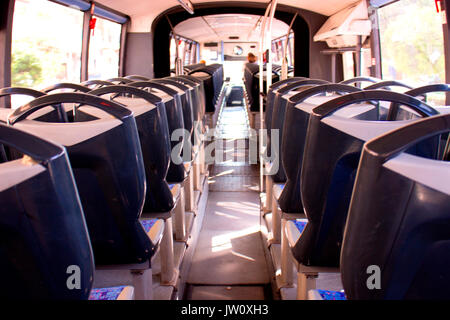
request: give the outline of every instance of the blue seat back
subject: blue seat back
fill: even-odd
[[[295,258],[302,263],[306,264],[333,267],[339,266],[339,258],[344,228],[355,177],[363,144],[368,140],[407,123],[409,121],[377,121],[377,113],[372,111],[376,106],[366,103],[373,101],[394,101],[410,107],[424,117],[436,114],[435,110],[418,100],[405,95],[388,91],[372,90],[348,94],[329,101],[313,109],[309,120],[300,179],[301,198],[308,223],[293,251]],[[368,120],[360,114],[372,115],[375,121]],[[430,144],[431,150],[419,152],[434,152],[436,145]],[[367,120],[361,120],[357,118],[365,118]]]
[[[142,263],[150,260],[155,249],[139,221],[144,203],[146,186],[145,171],[136,122],[131,111],[114,102],[91,95],[79,93],[60,93],[41,97],[18,109],[10,117],[10,123],[17,127],[37,135],[46,137],[65,146],[69,157],[83,207],[96,262],[99,265]],[[54,124],[50,126],[42,122],[24,119],[30,114],[55,103],[74,103],[83,105],[76,111],[75,122],[86,115],[95,119],[81,122]],[[106,118],[98,117],[96,112],[102,112],[107,114]]]
[[[341,269],[343,285],[348,299],[449,299],[450,271],[450,257],[448,253],[450,249],[450,190],[448,182],[450,178],[450,163],[431,157],[421,157],[407,153],[411,146],[450,131],[450,115],[446,114],[420,120],[368,142],[364,147],[347,220],[341,255]],[[374,274],[374,267],[378,268],[379,287],[371,290],[367,285],[368,277]],[[367,271],[370,266],[372,271]]]
[[[0,179],[2,180],[0,192],[0,271],[3,276],[0,296],[4,299],[87,299],[93,284],[94,261],[82,208],[66,152],[62,147],[13,128],[0,125],[0,142],[13,148],[29,158],[26,164],[20,159],[0,164]],[[74,283],[68,278],[75,272],[74,266],[79,272],[79,289],[67,286]],[[10,175],[13,167],[14,174]]]

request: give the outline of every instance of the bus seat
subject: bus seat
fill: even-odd
[[[130,286],[117,286],[119,287],[96,288],[92,289],[89,296],[89,300],[134,300],[134,287]]]
[[[254,74],[259,71],[259,65],[256,63],[246,63],[244,67],[244,84],[247,92],[249,105],[250,105],[250,109],[253,110],[252,106],[256,103],[254,100],[259,98],[259,93],[255,98],[254,94],[253,89]]]
[[[293,250],[295,258],[301,263],[312,265],[338,267],[342,236],[350,198],[363,144],[372,138],[408,123],[408,121],[381,121],[359,120],[354,117],[355,113],[367,111],[367,106],[362,102],[373,101],[393,101],[401,103],[421,113],[423,117],[430,116],[436,114],[435,110],[416,99],[411,100],[409,96],[387,91],[372,90],[353,93],[331,100],[313,109],[310,116],[304,151],[305,149],[301,171],[300,186],[302,200],[305,212],[309,222],[303,234]]]
[[[448,253],[450,249],[450,187],[450,163],[434,157],[425,157],[408,153],[412,145],[425,142],[430,138],[450,132],[450,114],[444,114],[422,119],[372,140],[365,144],[350,206],[342,248],[341,261],[342,282],[348,299],[450,299],[448,289],[450,282],[450,261]],[[369,266],[378,266],[381,273],[379,288],[370,291],[366,284]],[[359,278],[355,275],[367,275]]]
[[[48,93],[56,91],[60,91],[58,92],[69,90],[75,92],[82,92],[86,93],[90,91],[91,90],[89,87],[82,85],[74,83],[56,83],[44,89],[43,92]]]
[[[203,66],[193,70],[189,72],[189,76],[190,75],[203,80],[206,97],[206,112],[215,112],[216,104],[220,95],[223,83],[223,66],[219,64],[211,64],[213,65]]]
[[[273,130],[278,130],[279,136],[278,146],[274,145],[272,148],[273,141],[271,141],[267,148],[274,151],[273,156],[271,153],[271,158],[279,162],[277,172],[271,172],[270,176],[275,183],[284,183],[286,180],[285,172],[281,163],[281,148],[283,141],[283,132],[287,99],[297,93],[299,89],[304,89],[310,86],[315,85],[325,84],[328,82],[323,80],[310,79],[308,80],[301,80],[290,84],[278,90],[276,94],[273,106],[271,128]]]
[[[253,74],[253,78],[251,82],[251,90],[253,98],[253,102],[250,109],[253,112],[259,112],[260,108],[260,98],[259,100],[260,92],[260,79],[259,66],[258,69]],[[267,84],[266,66],[264,66],[263,69],[263,92],[265,93],[268,91]],[[279,73],[272,69],[272,83],[275,83],[279,81],[280,77],[279,78]],[[265,102],[263,105],[263,111],[265,111]]]
[[[145,199],[145,172],[136,124],[131,111],[116,103],[91,95],[79,93],[59,93],[38,98],[18,109],[9,118],[10,123],[16,127],[64,146],[68,153],[83,206],[95,257],[96,265],[139,264],[149,262],[157,247],[158,243],[152,243],[139,223],[139,219]],[[70,123],[47,123],[26,119],[28,115],[41,108],[57,103],[80,103],[81,107],[77,108],[75,121],[85,113],[98,116],[95,120]]]
[[[381,90],[371,90],[352,93],[334,99],[314,108],[310,116],[304,151],[300,182],[301,197],[308,223],[295,245],[291,248],[294,256],[299,266],[305,266],[309,269],[320,268],[338,268],[341,245],[348,208],[363,144],[367,141],[384,133],[409,123],[409,121],[382,121],[360,120],[355,118],[355,114],[367,112],[367,105],[363,102],[384,101],[400,103],[409,107],[423,117],[438,114],[435,110],[418,100],[402,94]],[[300,286],[301,281],[313,282],[311,270],[306,274],[299,271],[298,276],[299,288],[303,288],[306,292],[299,292],[299,297],[306,298],[308,286]],[[433,141],[428,148],[416,149],[419,154],[432,154],[438,148]]]
[[[147,229],[150,223],[155,221],[154,218],[163,219],[165,222],[165,227],[164,231],[169,235],[161,237],[161,255],[169,259],[173,257],[172,224],[171,220],[172,210],[181,200],[179,184],[169,185],[166,181],[166,175],[168,170],[170,159],[170,140],[165,105],[160,98],[148,92],[138,88],[124,85],[114,85],[90,91],[90,94],[101,96],[114,94],[113,101],[118,102],[125,106],[132,111],[136,121],[146,174],[145,173],[147,185],[142,217],[154,219],[140,221],[153,243],[153,238]],[[169,268],[169,274],[161,274],[162,281],[170,280],[174,277],[173,268]],[[173,259],[169,260],[161,260],[161,265],[173,265]]]
[[[12,127],[0,125],[0,143],[12,147],[22,153],[22,158],[0,164],[0,271],[3,276],[0,296],[5,299],[87,299],[93,284],[94,264],[92,251],[80,201],[67,154],[63,147]],[[70,274],[69,266],[82,270],[79,274],[80,290],[71,290],[67,285]]]
[[[308,127],[309,116],[313,108],[325,102],[338,97],[338,94],[360,91],[361,90],[352,86],[335,84],[325,84],[312,87],[294,95],[288,99],[286,106],[282,145],[280,145],[281,151],[281,163],[286,175],[286,185],[278,199],[278,203],[282,212],[289,213],[303,213],[303,208],[300,195],[300,173],[303,157],[305,140]],[[332,92],[335,94],[324,96],[322,94]]]
[[[194,70],[205,66],[205,64],[201,63],[196,63],[198,64],[185,65],[183,68],[186,73],[190,73],[189,72]]]
[[[293,82],[303,80],[307,80],[307,78],[301,77],[294,77],[286,79],[274,83],[270,87],[267,93],[266,100],[265,116],[264,120],[265,124],[265,128],[267,131],[267,140],[270,141],[271,134],[271,130],[270,132],[271,127],[273,108],[274,99],[278,90],[287,85]],[[266,155],[270,156],[270,149],[267,150],[268,154]],[[269,141],[267,144],[269,145]]]
[[[326,301],[343,300],[347,300],[345,293],[341,291],[324,290],[320,289],[315,289],[317,290],[309,290],[308,295],[308,300],[322,300]]]
[[[203,122],[205,113],[205,103],[203,81],[191,76],[183,75],[181,76],[175,76],[168,78],[184,84],[194,89],[192,93],[194,109],[194,115],[195,121],[191,141],[193,156],[192,155],[193,164],[189,164],[193,167],[193,176],[188,177],[193,181],[188,181],[184,182],[189,186],[186,193],[186,211],[193,211],[196,205],[193,203],[195,202],[194,195],[195,197],[194,189],[200,191],[202,190],[201,181],[201,175],[204,170],[204,150],[203,135],[205,131]]]
[[[169,131],[169,138],[178,129],[184,129],[184,124],[182,103],[178,91],[177,91],[159,83],[148,81],[139,81],[130,83],[127,85],[143,89],[150,89],[151,93],[161,98],[165,106]],[[171,147],[171,159],[166,179],[170,183],[174,182],[179,183],[183,182],[186,178],[186,174],[183,162],[181,158],[184,142],[184,137],[182,136],[176,141],[170,141]],[[179,163],[174,163],[174,157],[179,157]],[[181,148],[176,146],[181,143]]]
[[[192,107],[193,117],[193,121],[201,121],[201,113],[202,115],[201,108],[202,104],[201,97],[201,93],[200,91],[201,87],[199,82],[196,82],[191,79],[187,78],[189,77],[171,76],[173,77],[167,77],[163,79],[165,79],[174,81],[182,84],[187,87],[188,87],[190,94],[191,92]]]
[[[273,243],[280,243],[281,239],[281,216],[279,210],[278,198],[276,197],[273,188],[279,188],[276,184],[285,184],[286,180],[286,175],[282,163],[282,155],[283,133],[285,118],[286,105],[289,98],[301,90],[304,90],[311,86],[328,83],[325,80],[309,79],[307,80],[301,80],[287,84],[287,85],[277,90],[272,109],[272,117],[271,130],[276,130],[278,137],[278,141],[275,141],[274,136],[268,141],[267,150],[271,150],[271,161],[267,161],[265,164],[266,178],[266,198],[270,199],[266,204],[266,206],[271,205],[273,234]],[[281,195],[280,191],[277,195]]]
[[[165,105],[160,98],[148,92],[135,87],[123,85],[114,85],[93,90],[88,93],[98,96],[103,96],[109,94],[127,94],[126,98],[121,95],[114,98],[114,101],[118,102],[132,110],[136,121],[143,158],[147,185],[145,201],[143,211],[147,213],[158,212],[170,212],[174,206],[173,196],[166,181],[166,176],[168,171],[170,159],[170,138]]]
[[[114,85],[114,83],[112,82],[96,79],[93,79],[82,82],[81,85],[83,86],[90,87],[88,88],[95,89],[100,88],[106,86]]]
[[[173,76],[174,79],[182,82],[186,84],[190,84],[182,81],[189,81],[198,85],[198,90],[197,88],[198,94],[199,107],[198,111],[199,115],[198,116],[198,121],[202,121],[205,113],[205,90],[204,86],[203,81],[193,76],[185,75],[176,75],[178,76]]]
[[[123,77],[114,77],[109,79],[108,79],[105,81],[111,82],[115,84],[128,84],[136,81],[136,80]]]
[[[163,79],[154,79],[151,81],[165,85],[175,90],[180,94],[180,98],[182,103],[183,114],[184,128],[189,134],[188,140],[192,142],[192,134],[194,126],[194,111],[195,107],[194,105],[192,89],[189,87],[179,82],[172,80],[168,78]]]
[[[56,105],[51,107],[45,108],[33,114],[30,118],[35,119],[40,121],[53,122],[67,122],[70,116],[66,111],[61,105]],[[0,89],[0,97],[10,97],[16,95],[27,96],[33,98],[37,98],[45,95],[46,93],[36,90],[28,88],[20,87],[9,87]],[[6,123],[7,121],[7,117],[6,111],[1,110],[4,111],[0,113],[0,121]]]
[[[348,85],[355,85],[361,88],[361,83],[369,83],[369,85],[377,83],[382,81],[381,79],[373,77],[359,76],[360,77],[355,77],[341,81],[339,84]]]
[[[149,78],[144,76],[138,75],[128,75],[123,78],[129,79],[135,81],[147,81],[151,79]]]

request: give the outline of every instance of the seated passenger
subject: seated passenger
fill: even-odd
[[[249,61],[244,64],[244,73],[247,68],[250,70],[252,74],[258,71],[259,70],[259,66],[257,63],[257,57],[251,52],[249,52],[247,56],[247,61]]]

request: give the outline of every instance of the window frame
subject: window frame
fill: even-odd
[[[80,78],[81,82],[88,80],[88,63],[90,39],[90,35],[89,22],[92,16],[92,7],[94,4],[94,15],[121,25],[121,29],[119,55],[119,76],[124,76],[124,71],[126,44],[126,40],[130,22],[130,17],[122,13],[105,6],[94,1],[90,2],[83,0],[77,0],[87,10],[79,10],[84,13],[82,29],[81,62]],[[12,33],[13,22],[12,24],[15,6],[15,0],[7,0],[1,2],[2,19],[6,22],[0,26],[0,87],[7,87],[11,86]],[[74,10],[78,10],[69,5],[74,1],[72,0],[47,0],[56,4],[68,7]],[[0,107],[10,108],[10,99],[6,98],[0,100]]]

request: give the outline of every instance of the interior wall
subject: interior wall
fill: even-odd
[[[130,75],[135,74],[145,76],[149,78],[154,78],[153,49],[153,36],[151,32],[128,32],[127,34],[125,55],[124,64],[124,71],[125,75]]]
[[[12,30],[12,23],[14,8],[14,0],[6,0],[0,1],[0,88],[7,87],[11,86],[11,52]],[[0,99],[0,107],[10,107],[10,101],[9,97]]]
[[[326,43],[320,43],[313,42],[313,36],[326,21],[327,17],[316,13],[283,5],[278,5],[276,13],[274,17],[289,24],[293,16],[297,11],[299,14],[293,26],[295,34],[295,75],[322,79],[331,80],[331,58],[319,52],[327,47]],[[170,74],[170,69],[169,38],[170,28],[166,15],[170,20],[173,26],[184,20],[197,16],[226,13],[242,13],[264,15],[265,8],[265,4],[249,2],[241,2],[223,3],[218,3],[202,4],[196,5],[194,15],[191,15],[183,10],[176,8],[171,9],[163,13],[153,22],[152,29],[154,36],[154,56],[155,66],[154,71],[155,77],[162,77]]]
[[[321,53],[322,50],[329,49],[325,42],[314,42],[313,37],[325,22],[328,17],[311,12],[308,11],[303,13],[303,17],[308,24],[310,32],[309,39],[310,46],[309,67],[309,78],[328,80],[326,81],[331,81],[331,59],[330,55],[325,55]],[[342,65],[337,62],[336,65],[337,69],[336,71],[337,81],[340,81],[338,76],[342,76],[343,72]]]

